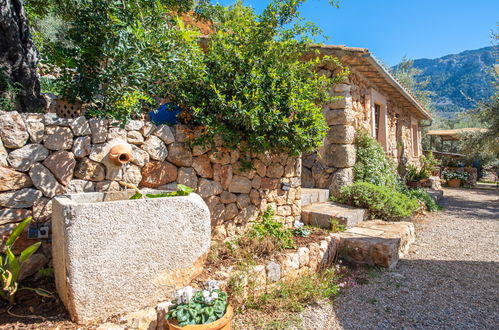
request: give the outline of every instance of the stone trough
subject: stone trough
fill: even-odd
[[[210,245],[211,228],[210,223],[210,214],[207,206],[199,195],[192,193],[188,196],[130,200],[133,191],[110,193],[85,193],[59,196],[54,199],[52,223],[53,237],[53,260],[57,290],[60,297],[74,321],[81,323],[104,319],[114,314],[129,313],[171,298],[174,291],[187,284],[200,273]]]

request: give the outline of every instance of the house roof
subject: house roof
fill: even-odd
[[[463,128],[459,129],[437,130],[429,130],[426,135],[435,136],[439,136],[445,141],[455,141],[460,139],[461,138],[461,134],[467,133],[480,132],[485,132],[489,129],[485,128]]]
[[[312,48],[319,50],[322,55],[330,55],[338,57],[342,63],[348,67],[353,68],[372,81],[378,86],[389,96],[418,116],[421,119],[426,119],[430,120],[432,118],[430,112],[422,105],[419,102],[414,95],[395,78],[384,65],[373,56],[367,48],[348,47],[341,45],[317,45]]]

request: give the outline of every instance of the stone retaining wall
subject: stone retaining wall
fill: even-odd
[[[56,195],[66,193],[123,190],[117,180],[122,180],[143,187],[166,189],[175,189],[177,183],[189,185],[206,201],[211,213],[213,239],[218,240],[244,232],[252,221],[269,206],[290,225],[300,217],[301,199],[301,159],[283,154],[275,155],[267,154],[255,155],[248,153],[243,154],[240,150],[225,151],[199,147],[190,147],[188,143],[189,131],[185,126],[178,125],[171,127],[165,125],[157,126],[149,122],[134,120],[121,129],[117,123],[104,119],[87,119],[83,117],[72,119],[61,118],[52,113],[42,114],[22,114],[0,111],[0,232],[5,236],[19,221],[31,214],[37,222],[49,222],[51,215],[51,200]],[[106,143],[117,139],[123,140],[132,145],[134,161],[125,167],[117,169],[108,169],[105,164]],[[252,166],[248,171],[242,164]]]

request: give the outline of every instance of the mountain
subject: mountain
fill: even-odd
[[[414,60],[414,67],[421,70],[421,74],[417,76],[417,80],[430,80],[426,89],[435,93],[432,98],[436,105],[437,111],[440,115],[446,118],[452,118],[456,112],[474,108],[477,102],[488,100],[495,92],[494,82],[497,82],[497,77],[493,72],[493,65],[499,63],[499,46],[493,46],[472,50],[464,51],[458,54],[447,55],[436,59],[418,59]]]

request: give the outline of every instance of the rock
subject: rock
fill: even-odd
[[[283,206],[278,206],[277,211],[277,215],[284,216],[290,216],[292,213],[291,206],[287,205],[281,205]]]
[[[227,204],[225,210],[224,219],[225,221],[234,219],[239,213],[239,210],[236,204],[237,203],[229,203],[231,204]]]
[[[29,133],[30,143],[38,143],[42,142],[45,130],[45,126],[43,120],[43,114],[25,114],[24,119],[27,131]]]
[[[107,141],[111,141],[115,139],[119,139],[125,141],[127,140],[127,131],[124,129],[123,129],[116,127],[111,127],[113,128],[109,128],[108,133]]]
[[[223,191],[220,196],[221,202],[225,204],[228,204],[236,202],[237,198],[237,195],[234,194],[227,191]]]
[[[330,109],[340,110],[344,110],[346,109],[348,110],[352,108],[352,98],[349,93],[342,93],[339,95],[334,95],[337,96],[341,96],[341,98],[336,100],[330,104],[329,105]]]
[[[199,156],[204,154],[211,150],[211,145],[207,144],[205,145],[197,145],[193,146],[192,150],[193,156]]]
[[[157,316],[157,328],[155,328],[159,330],[163,329],[166,329],[166,320],[165,318],[170,306],[174,305],[173,304],[172,302],[168,301],[164,302],[162,302],[155,306]]]
[[[152,134],[160,138],[167,145],[172,143],[175,142],[175,137],[170,127],[166,125],[161,125],[157,127],[157,129]],[[184,142],[182,141],[176,141],[179,142]]]
[[[108,322],[107,322],[99,325],[96,329],[97,330],[125,330],[125,328],[119,325]],[[161,329],[160,327],[159,329]]]
[[[241,210],[234,220],[237,224],[247,224],[247,223],[255,220],[258,216],[258,209],[252,205],[250,205],[245,208]]]
[[[198,188],[198,192],[201,197],[206,198],[212,196],[221,194],[223,191],[223,189],[220,183],[215,181],[202,178],[203,179],[200,179]]]
[[[220,152],[213,152],[209,153],[209,156],[212,162],[216,164],[227,165],[225,164],[230,164],[231,159],[230,157],[230,153],[228,152],[224,152],[218,151]]]
[[[75,136],[80,136],[91,135],[92,133],[90,126],[87,120],[84,116],[80,116],[73,120],[71,124],[71,128]]]
[[[44,197],[39,197],[33,204],[33,218],[38,222],[43,222],[47,221],[51,219],[52,209],[52,200],[48,198]]]
[[[140,167],[136,166],[137,165],[129,164],[124,176],[124,181],[132,184],[137,185],[141,182],[142,178],[141,171]]]
[[[266,176],[267,167],[265,165],[261,160],[257,159],[253,161],[253,167],[254,167],[256,171],[259,176],[264,177]]]
[[[261,189],[268,190],[278,189],[280,186],[280,181],[279,179],[271,178],[262,178],[261,183]]]
[[[32,182],[29,176],[23,173],[18,172],[8,168],[0,166],[0,191],[4,191],[20,189],[32,186]]]
[[[63,151],[57,151],[48,157],[43,163],[52,173],[61,184],[67,185],[72,178],[73,177],[73,173],[76,163],[74,156],[71,152]]]
[[[89,136],[80,136],[82,137],[77,137],[74,141],[74,142],[72,150],[73,153],[76,158],[81,158],[85,157],[89,155],[91,150],[91,137]]]
[[[95,191],[100,192],[119,191],[120,191],[120,185],[118,182],[114,181],[104,181],[100,182],[97,182],[95,185]]]
[[[184,185],[188,186],[196,190],[198,186],[198,179],[196,173],[196,172],[193,168],[189,167],[183,167],[179,168],[178,173],[177,182]]]
[[[123,199],[100,202],[105,199],[104,193],[81,194],[77,196],[60,196],[54,199],[52,225],[53,266],[58,294],[75,322],[88,323],[114,315],[135,312],[146,306],[153,306],[173,294],[175,289],[187,285],[202,272],[206,256],[210,249],[211,225],[209,210],[199,195],[192,193],[187,196],[151,199],[127,200],[128,192],[123,192]],[[95,291],[95,283],[99,283],[99,290]],[[156,311],[152,309],[155,321]]]
[[[19,273],[19,281],[21,281],[32,275],[34,275],[36,272],[47,264],[49,260],[43,253],[39,252],[34,254],[31,257],[23,263],[22,264],[21,269]]]
[[[150,158],[149,154],[145,151],[139,148],[134,145],[132,145],[132,152],[133,158],[132,163],[139,166],[139,167],[143,167],[145,164],[149,162]]]
[[[353,126],[345,125],[335,125],[330,127],[328,134],[326,138],[326,145],[333,144],[350,144],[354,142],[355,134],[355,129]]]
[[[8,224],[10,223],[19,222],[32,215],[32,211],[31,210],[21,209],[3,208],[5,209],[0,209],[0,225]]]
[[[69,182],[69,183],[67,187],[67,193],[75,193],[90,192],[94,192],[95,190],[95,185],[93,182],[85,180],[74,179]]]
[[[252,188],[257,189],[259,189],[261,186],[261,182],[262,178],[260,176],[256,175],[255,176],[251,182],[252,186]]]
[[[211,212],[212,226],[212,227],[216,227],[218,225],[222,225],[224,220],[225,212],[225,205],[223,204],[216,204]]]
[[[355,166],[356,154],[356,149],[354,145],[350,144],[332,144],[326,151],[326,164],[329,166],[342,168],[351,167]]]
[[[176,141],[179,142],[188,142],[189,140],[189,128],[188,128],[184,125],[177,124],[176,126],[175,124],[175,133]]]
[[[144,125],[144,122],[140,120],[131,120],[125,125],[125,129],[128,131],[137,131],[141,130]]]
[[[206,154],[195,158],[194,159],[192,163],[192,166],[195,170],[199,176],[206,178],[213,178],[213,168],[210,159]]]
[[[5,113],[0,116],[0,136],[3,141],[4,146],[8,148],[14,149],[19,148],[25,145],[28,140],[29,136],[24,122],[21,115],[15,111]]]
[[[28,208],[32,207],[34,202],[39,198],[42,197],[42,193],[38,190],[30,188],[23,188],[23,189],[0,193],[0,207],[15,208]]]
[[[74,175],[77,178],[85,180],[94,181],[101,181],[105,179],[106,175],[105,166],[88,158],[82,158],[77,164],[75,168]]]
[[[177,167],[172,164],[165,162],[151,161],[145,165],[142,169],[142,180],[139,184],[145,187],[154,188],[161,186],[174,181],[177,179]]]
[[[284,168],[281,164],[275,163],[273,163],[267,167],[266,176],[272,178],[280,178],[283,176],[284,172]]]
[[[249,197],[252,204],[256,206],[259,206],[261,202],[260,194],[259,193],[256,189],[252,189],[250,192]]]
[[[88,120],[90,127],[92,135],[92,143],[97,144],[106,142],[107,138],[107,133],[108,121],[105,119],[96,118],[92,118]]]
[[[46,167],[39,163],[35,163],[32,167],[29,172],[31,178],[35,187],[42,191],[45,196],[51,198],[58,194],[62,194],[65,190],[63,186],[59,184],[53,174]]]
[[[341,110],[328,110],[324,111],[325,118],[327,123],[329,126],[336,125],[349,125],[354,124],[355,120],[355,113],[353,110],[343,109]]]
[[[126,141],[131,144],[140,145],[144,142],[144,139],[141,133],[137,131],[129,131],[128,133],[127,131]]]
[[[248,194],[241,194],[237,196],[237,200],[236,203],[239,209],[243,209],[250,205],[251,202]]]
[[[7,159],[12,168],[21,171],[28,171],[32,165],[36,162],[41,161],[48,157],[49,151],[45,147],[40,144],[28,144],[21,148],[15,150],[10,153]]]
[[[68,127],[72,125],[73,119],[60,117],[55,113],[46,113],[44,116],[44,122],[46,126],[61,126]]]
[[[178,166],[183,166],[188,167],[193,165],[193,161],[192,154],[191,150],[187,147],[185,143],[171,143],[168,147],[168,155],[167,160],[174,164]]]
[[[157,313],[155,308],[149,308],[134,312],[124,317],[127,321],[127,325],[129,329],[144,330],[157,330]]]
[[[149,136],[141,147],[144,150],[149,154],[151,159],[155,160],[164,161],[168,155],[168,152],[167,147],[163,141],[159,138],[158,137],[153,135],[154,136]]]
[[[232,183],[233,173],[233,169],[232,165],[226,165],[214,164],[213,167],[214,171],[213,174],[214,180],[220,182],[222,186],[225,190],[229,188],[231,181]]]
[[[297,252],[299,260],[299,267],[303,267],[308,265],[309,263],[309,249],[306,247],[299,247],[297,250]]]
[[[8,161],[7,162],[8,155],[7,151],[4,146],[2,141],[0,137],[0,166],[4,166],[5,167],[9,166]]]
[[[66,150],[71,149],[73,141],[73,136],[70,128],[66,127],[51,126],[46,128],[44,139],[44,146],[51,150]]]
[[[281,277],[281,265],[273,261],[271,261],[267,264],[266,268],[267,274],[267,283],[271,283],[279,281]]]
[[[315,187],[315,185],[311,170],[310,170],[307,168],[302,168],[302,176],[301,174],[302,187],[307,188],[311,188]]]
[[[229,186],[229,192],[236,193],[243,193],[248,194],[251,190],[252,189],[251,182],[248,178],[242,176],[236,175],[234,176],[233,176],[232,180]]]
[[[141,134],[145,137],[147,138],[148,137],[153,133],[154,133],[155,129],[156,129],[155,125],[150,122],[145,122],[143,127],[140,130]]]
[[[340,168],[333,174],[331,182],[329,189],[331,193],[332,194],[336,196],[340,191],[343,187],[347,186],[353,183],[354,177],[353,168]]]

